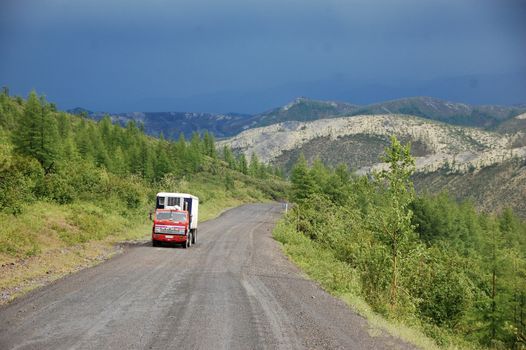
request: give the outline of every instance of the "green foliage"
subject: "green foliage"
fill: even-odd
[[[266,164],[260,163],[259,159],[255,153],[254,152],[251,156],[250,163],[248,169],[248,174],[253,177],[260,178],[264,178],[268,176],[266,175],[272,173],[271,169],[267,169],[265,165]]]
[[[113,123],[108,115],[98,122],[60,112],[33,91],[26,101],[9,95],[6,89],[0,95],[0,212],[18,215],[35,200],[50,201],[60,204],[73,204],[77,201],[110,201],[120,207],[135,210],[145,206],[145,187],[154,188],[168,176],[183,178],[193,178],[202,173],[219,178],[228,191],[235,192],[237,180],[266,192],[270,196],[281,196],[282,191],[276,191],[270,183],[277,180],[272,174],[273,170],[254,160],[249,177],[246,160],[236,161],[230,149],[224,149],[225,163],[217,159],[214,136],[206,131],[202,137],[196,132],[189,143],[182,134],[177,142],[167,142],[162,135],[158,140],[144,135],[143,126],[131,121],[123,128]],[[254,181],[255,178],[268,181]]]
[[[52,114],[52,109],[42,97],[40,100],[36,93],[32,91],[29,96],[23,114],[19,119],[13,134],[13,141],[17,152],[22,155],[33,157],[38,160],[41,165],[46,168],[53,164],[57,156],[58,151],[57,147],[58,137],[58,131],[56,119]]]
[[[214,136],[207,131],[205,131],[203,138],[203,149],[205,154],[213,158],[216,158],[216,152],[215,141]]]
[[[300,155],[298,161],[292,170],[291,178],[292,186],[292,192],[291,199],[296,202],[299,203],[305,202],[307,200],[314,194],[317,189],[316,182],[313,174],[309,170],[304,156]]]
[[[211,219],[225,209],[249,202],[284,198],[287,184],[270,174],[257,178],[238,172],[236,160],[225,162],[216,158],[213,135],[200,137],[197,133],[189,143],[182,137],[176,142],[167,142],[162,136],[158,140],[144,135],[141,125],[131,122],[124,128],[112,124],[108,116],[97,122],[60,112],[33,93],[27,102],[20,98],[10,96],[4,92],[0,97],[0,265],[16,263],[15,267],[0,277],[0,290],[17,290],[21,287],[68,272],[76,271],[79,265],[85,265],[87,260],[99,261],[101,253],[113,251],[108,245],[124,240],[145,238],[151,230],[151,224],[147,219],[147,213],[152,209],[156,192],[165,191],[196,193],[201,199],[200,220]],[[261,165],[257,170],[267,172],[274,171]],[[30,255],[38,258],[26,260]]]
[[[42,180],[43,172],[38,162],[34,159],[10,154],[8,149],[4,145],[0,145],[0,175],[0,211],[6,212],[15,215],[19,215],[25,205],[34,201],[35,197],[34,191],[38,183]]]
[[[238,165],[237,170],[246,175],[248,174],[248,164],[245,156],[242,152],[238,157],[238,162],[237,160]]]
[[[296,204],[286,219],[287,229],[280,233],[278,239],[291,245],[306,246],[298,240],[308,240],[316,247],[318,256],[328,254],[338,262],[335,266],[342,264],[348,268],[354,296],[367,302],[373,310],[389,318],[403,321],[418,328],[444,347],[470,342],[478,347],[524,349],[526,310],[526,225],[508,208],[497,215],[479,214],[471,202],[457,203],[446,194],[416,197],[410,178],[414,165],[409,146],[402,146],[394,137],[383,158],[389,167],[370,178],[350,176],[345,166],[329,169],[316,159],[310,168],[301,156],[292,171],[292,198]],[[349,288],[330,283],[324,276],[316,275],[323,285],[338,294]],[[306,252],[289,251],[309,272],[314,268],[300,256]]]
[[[378,238],[389,247],[391,262],[390,305],[393,312],[397,309],[399,289],[398,282],[400,270],[401,256],[407,255],[412,248],[412,241],[413,228],[411,224],[413,212],[408,208],[414,197],[414,190],[410,177],[414,169],[414,161],[410,153],[410,145],[402,146],[394,136],[391,139],[391,146],[386,148],[385,156],[381,159],[389,165],[389,170],[384,170],[375,176],[380,183],[376,186],[383,192],[383,199],[382,204],[378,204],[376,209],[371,217],[372,230],[378,233]],[[382,182],[385,182],[385,187],[382,187]]]

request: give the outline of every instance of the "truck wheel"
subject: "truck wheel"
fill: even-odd
[[[159,243],[157,241],[153,240],[152,240],[152,246],[154,247],[158,247],[159,245]]]
[[[187,238],[183,244],[182,245],[183,248],[185,249],[189,247],[189,237],[187,237]]]
[[[188,247],[191,247],[192,246],[193,238],[193,233],[190,233],[189,237],[188,238]]]
[[[198,229],[194,229],[194,231],[192,233],[192,244],[196,245],[194,244],[196,244],[197,230]]]

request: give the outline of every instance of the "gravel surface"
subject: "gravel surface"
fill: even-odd
[[[0,309],[0,349],[351,349],[408,349],[413,347],[378,330],[371,329],[363,318],[355,314],[341,301],[324,292],[313,282],[307,279],[284,257],[278,244],[271,237],[271,231],[282,210],[278,204],[252,204],[229,210],[218,218],[199,225],[198,244],[188,249],[165,247],[152,248],[149,244],[125,246],[125,253],[95,267],[84,270],[31,293]]]

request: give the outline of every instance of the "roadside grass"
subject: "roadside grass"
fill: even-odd
[[[118,251],[114,246],[117,242],[145,237],[149,231],[149,224],[146,217],[125,218],[116,211],[107,211],[89,202],[79,202],[69,205],[62,205],[46,202],[35,202],[17,217],[7,214],[0,214],[1,229],[0,234],[0,304],[6,303],[18,296],[70,273],[103,261]]]
[[[371,336],[379,335],[381,329],[394,336],[424,349],[446,349],[450,350],[459,349],[474,349],[470,345],[457,338],[449,338],[446,345],[440,346],[432,339],[424,334],[422,326],[415,321],[414,324],[404,324],[399,321],[387,319],[373,311],[361,295],[359,276],[349,265],[337,259],[331,251],[297,231],[292,223],[285,218],[278,222],[273,232],[273,237],[282,244],[283,251],[308,277],[319,283],[323,289],[346,302],[356,312],[367,319],[370,327],[369,332]]]
[[[140,240],[146,242],[151,232],[151,223],[147,215],[153,208],[155,189],[143,188],[138,208],[128,209],[126,205],[113,198],[102,200],[90,199],[78,200],[71,204],[63,205],[45,201],[36,201],[25,207],[21,214],[15,216],[5,213],[0,213],[0,306],[33,289],[47,284],[70,273],[95,265],[122,251],[120,242]],[[220,176],[212,176],[196,175],[190,180],[179,179],[166,189],[171,191],[188,192],[200,197],[199,221],[202,222],[217,217],[225,210],[245,203],[271,201],[271,196],[244,179],[236,179],[234,188],[227,189]]]

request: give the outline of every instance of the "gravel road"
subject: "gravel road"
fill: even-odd
[[[127,247],[125,253],[100,265],[69,276],[31,293],[0,309],[0,349],[351,349],[408,349],[413,347],[378,330],[371,329],[363,318],[355,314],[342,302],[325,293],[313,282],[308,280],[284,256],[278,244],[271,237],[271,231],[282,210],[278,204],[252,204],[229,210],[218,218],[201,224],[197,244],[189,249],[162,247],[153,248],[148,244]]]

